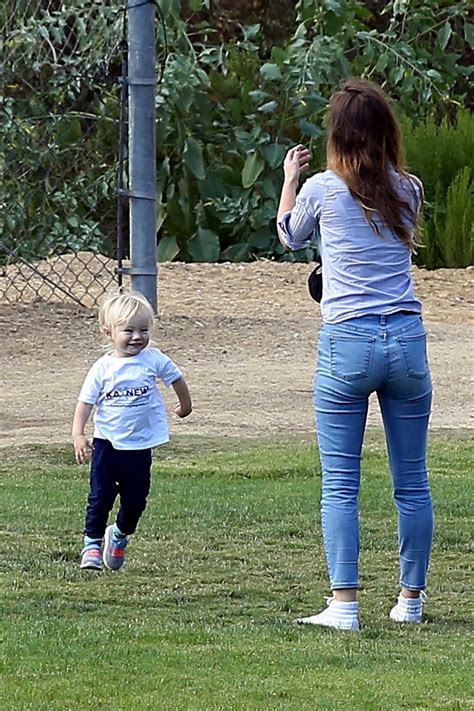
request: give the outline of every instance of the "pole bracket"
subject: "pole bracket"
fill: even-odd
[[[134,190],[118,189],[116,192],[119,198],[136,198],[148,200],[152,200],[153,201],[157,199],[157,195],[155,194]]]
[[[127,83],[130,85],[145,86],[156,86],[156,77],[142,77],[132,76],[134,77],[129,76],[127,79]]]
[[[156,267],[153,269],[143,267],[139,267],[135,266],[136,267],[116,267],[114,271],[117,274],[122,274],[132,276],[157,276],[157,271]]]

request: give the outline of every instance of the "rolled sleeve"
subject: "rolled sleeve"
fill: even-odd
[[[303,211],[295,205],[292,211],[286,212],[278,222],[281,236],[286,246],[292,250],[296,250],[308,247],[311,241],[314,229],[314,221]]]
[[[420,179],[413,175],[409,175],[411,182],[414,187],[416,196],[416,205],[415,207],[417,215],[420,215],[424,200],[424,188],[423,184]]]
[[[324,186],[321,180],[321,174],[317,174],[306,181],[296,199],[295,205],[292,210],[284,213],[278,222],[278,226],[282,240],[289,249],[294,250],[302,249],[310,245],[319,229],[319,222],[324,196]]]

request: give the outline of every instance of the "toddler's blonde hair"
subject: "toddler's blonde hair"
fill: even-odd
[[[152,308],[147,299],[140,292],[128,292],[126,293],[117,293],[110,296],[102,303],[99,309],[99,323],[101,331],[106,334],[113,330],[116,327],[127,323],[138,314],[142,314],[147,317],[150,329],[154,322],[154,316]]]

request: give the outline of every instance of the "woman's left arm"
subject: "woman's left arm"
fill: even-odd
[[[284,178],[278,210],[277,221],[282,217],[284,213],[289,211],[294,207],[296,200],[296,196],[300,174],[308,170],[310,154],[308,150],[302,145],[298,145],[288,151],[283,164]]]
[[[299,237],[294,241],[286,231],[286,227],[282,227],[282,219],[292,211],[297,201],[297,194],[299,179],[301,174],[309,169],[310,152],[303,145],[298,145],[288,151],[283,165],[284,175],[284,180],[281,192],[277,216],[277,232],[280,242],[285,248],[294,249],[299,249],[305,246],[309,240],[306,233],[301,241]],[[309,234],[311,234],[313,226],[309,230]]]

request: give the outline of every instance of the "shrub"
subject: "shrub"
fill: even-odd
[[[474,171],[474,124],[472,114],[465,110],[458,112],[456,123],[450,123],[446,120],[437,125],[433,117],[414,126],[406,117],[401,119],[404,135],[408,166],[411,171],[419,176],[424,183],[426,200],[423,230],[423,245],[415,259],[416,263],[431,269],[441,267],[464,267],[473,263],[472,244],[472,227],[473,221],[472,186]]]
[[[473,184],[470,167],[465,167],[457,173],[447,192],[445,215],[435,211],[435,230],[442,247],[442,255],[445,265],[451,267],[465,267],[472,264],[473,254],[473,229],[474,217]]]

